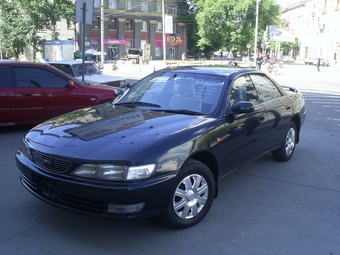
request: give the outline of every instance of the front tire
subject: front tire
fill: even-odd
[[[189,227],[194,225],[201,221],[205,217],[212,205],[215,194],[215,183],[213,175],[209,168],[201,162],[194,160],[188,160],[183,166],[180,171],[177,178],[178,178],[172,194],[171,200],[169,204],[168,211],[163,215],[159,216],[159,219],[172,228],[180,229]]]
[[[274,151],[272,151],[272,156],[275,160],[285,162],[291,159],[295,150],[296,143],[297,137],[297,130],[296,126],[294,122],[291,122],[290,124],[284,140],[280,148]]]

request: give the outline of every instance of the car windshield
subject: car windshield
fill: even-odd
[[[84,66],[84,75],[90,75],[97,74],[101,74],[101,72],[97,66],[96,64],[92,63],[85,63]],[[76,77],[78,76],[82,76],[83,71],[83,67],[82,63],[80,63],[72,66],[73,71]]]
[[[148,107],[154,110],[158,110],[176,112],[187,114],[210,114],[216,109],[217,105],[220,100],[226,79],[225,77],[217,75],[177,72],[161,72],[150,76],[149,76],[138,82],[133,86],[125,91],[124,94],[115,101],[115,105],[123,105],[131,107]]]

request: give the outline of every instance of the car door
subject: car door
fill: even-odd
[[[80,87],[72,87],[68,86],[69,79],[55,72],[39,67],[15,67],[14,70],[17,87],[15,96],[16,98],[17,116],[22,121],[29,121],[44,120],[81,108],[85,106],[85,98],[83,89]]]
[[[266,134],[268,126],[267,123],[268,119],[264,107],[260,104],[258,96],[253,83],[248,75],[243,75],[236,78],[231,85],[228,99],[227,108],[228,115],[226,123],[226,164],[227,168],[226,173],[248,162],[264,153],[266,140]],[[240,101],[252,102],[254,106],[254,111],[249,113],[237,114],[231,114],[231,106]]]
[[[8,124],[16,121],[17,119],[15,107],[15,96],[14,98],[15,90],[15,85],[12,74],[10,65],[0,65],[0,125],[1,127],[1,123],[6,123]]]
[[[285,137],[288,126],[292,118],[293,111],[291,103],[282,91],[278,88],[274,82],[270,80],[267,76],[260,74],[251,74],[250,77],[254,84],[258,94],[260,102],[264,107],[267,113],[268,123],[268,130],[266,148],[264,149],[268,150],[282,144],[282,142]]]

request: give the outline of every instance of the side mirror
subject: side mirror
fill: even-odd
[[[254,111],[254,107],[253,103],[246,101],[240,101],[236,103],[231,107],[232,114],[236,114],[249,113]]]
[[[67,85],[66,86],[67,88],[71,88],[72,89],[76,88],[76,86],[74,82],[75,81],[69,80]]]

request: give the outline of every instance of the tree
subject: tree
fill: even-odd
[[[217,49],[221,49],[237,51],[242,51],[246,49],[246,44],[254,41],[256,14],[256,0],[245,0],[241,1],[237,0],[193,0],[197,10],[196,20],[198,25],[198,32],[199,39],[197,44],[200,49],[203,50],[210,47]],[[278,16],[280,13],[280,6],[273,0],[261,0],[259,6],[258,29],[259,35],[266,30],[266,26],[276,24],[278,21]],[[258,45],[262,44],[260,36],[258,38]]]
[[[56,22],[62,19],[66,19],[68,23],[74,18],[75,6],[71,0],[13,0],[9,1],[4,1],[0,2],[0,12],[1,16],[0,25],[0,39],[1,47],[13,54],[16,59],[26,46],[32,47],[34,53],[40,50],[41,40],[38,34],[39,31],[45,28],[54,31],[53,35],[53,39],[57,39],[58,35],[55,29]]]

